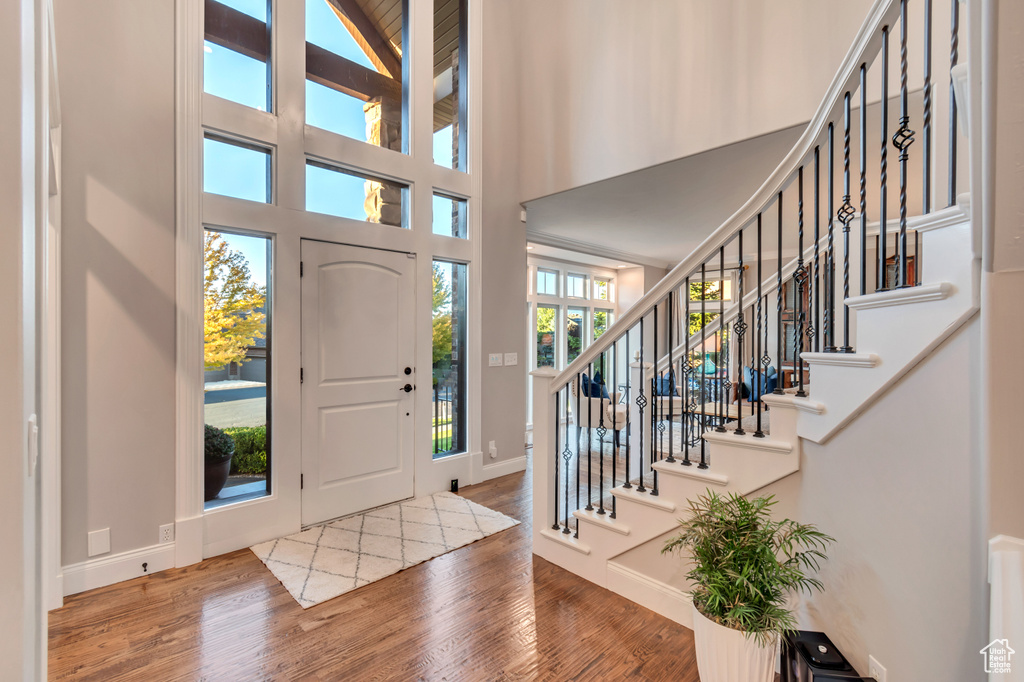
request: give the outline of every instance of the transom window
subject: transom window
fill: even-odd
[[[572,298],[586,298],[587,290],[588,275],[569,273],[566,278],[566,296]]]
[[[537,282],[536,291],[538,295],[558,296],[558,281],[559,275],[558,271],[554,270],[539,268],[537,270]]]

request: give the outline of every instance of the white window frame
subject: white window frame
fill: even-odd
[[[535,269],[534,276],[530,279],[534,284],[534,293],[539,295],[559,297],[561,275],[557,269],[539,267]],[[541,292],[539,287],[541,273],[554,275],[554,293]]]
[[[565,293],[565,298],[576,300],[590,300],[589,291],[591,279],[589,274],[573,271],[566,272],[564,277],[565,283],[564,289]],[[583,296],[575,296],[570,293],[570,279],[582,277],[583,281],[582,290]]]
[[[406,104],[409,112],[405,133],[409,155],[305,125],[305,6],[301,0],[273,0],[271,53],[273,112],[263,112],[203,92],[204,0],[177,0],[175,5],[176,83],[176,300],[178,315],[176,346],[176,523],[175,566],[184,566],[212,556],[300,530],[300,453],[300,391],[299,255],[301,239],[317,239],[410,253],[416,255],[416,367],[431,367],[431,277],[434,258],[467,263],[469,276],[467,385],[469,397],[480,395],[480,310],[481,140],[482,0],[467,0],[469,71],[465,92],[469,111],[466,172],[440,167],[433,162],[433,4],[409,0],[405,19],[408,25]],[[272,236],[275,358],[272,369],[272,492],[265,497],[205,511],[202,498],[203,460],[202,235],[205,227]],[[305,166],[307,159],[333,164],[373,176],[398,180],[409,186],[407,230],[305,211]],[[202,141],[206,130],[272,149],[272,202],[266,205],[202,192]],[[415,495],[446,489],[451,478],[472,482],[482,477],[479,400],[467,401],[468,452],[433,461],[430,443],[430,391],[420,391],[416,396]],[[432,235],[432,197],[435,192],[468,201],[468,239]]]

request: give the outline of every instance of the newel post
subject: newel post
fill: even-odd
[[[558,373],[552,368],[540,368],[530,373],[533,381],[533,412],[532,416],[533,430],[532,464],[533,472],[533,531],[535,547],[539,539],[540,532],[557,524],[557,516],[555,479],[558,462],[558,454],[555,450],[556,431],[559,426],[559,415],[556,415],[556,396],[551,393],[552,381]]]

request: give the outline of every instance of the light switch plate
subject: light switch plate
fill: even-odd
[[[504,353],[504,364],[507,366],[515,366],[518,364],[518,360],[517,353]]]
[[[502,366],[502,354],[498,353],[490,353],[489,356],[489,367],[498,367]]]

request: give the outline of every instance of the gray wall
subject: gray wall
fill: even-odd
[[[978,651],[988,642],[985,538],[981,522],[983,469],[978,444],[979,417],[971,406],[978,387],[980,324],[976,318],[909,374],[840,434],[823,446],[805,441],[801,471],[756,493],[778,496],[777,516],[813,523],[838,539],[821,574],[826,592],[798,600],[801,628],[825,631],[864,675],[869,653],[888,669],[889,680],[963,681],[981,679]],[[686,567],[679,559],[660,556],[661,537],[616,559],[621,563],[685,590]]]
[[[69,0],[55,0],[55,12],[63,112],[63,391],[63,565],[87,559],[87,532],[110,527],[112,554],[157,543],[159,525],[174,521],[175,384],[174,249],[174,199],[173,0],[98,0],[86,3]]]
[[[519,64],[516,54],[520,20],[514,3],[485,3],[483,17],[484,68],[483,91],[483,200],[482,267],[483,271],[482,350],[481,361],[482,443],[485,464],[523,456],[525,439],[525,373],[529,363],[526,349],[527,323],[526,308],[527,274],[525,225],[520,220],[518,160],[519,120],[518,114]],[[518,352],[519,366],[488,367],[488,353]],[[497,461],[487,457],[488,442],[495,441],[498,451]]]

